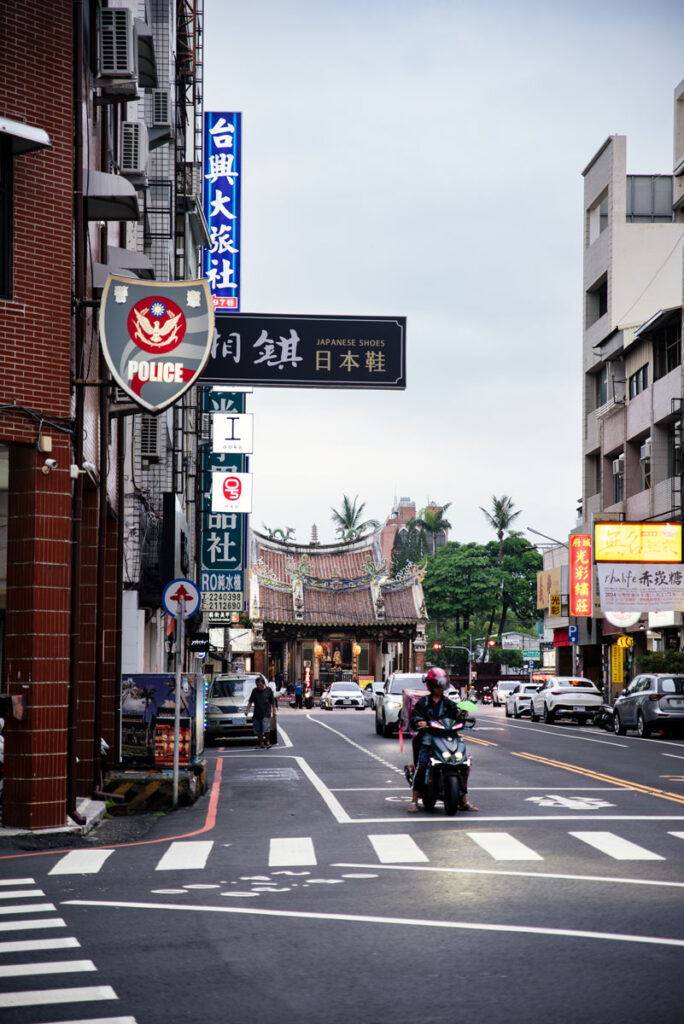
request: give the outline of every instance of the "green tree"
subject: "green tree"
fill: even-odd
[[[503,559],[503,541],[505,533],[509,530],[514,520],[520,515],[522,510],[514,511],[514,502],[509,496],[503,495],[500,499],[492,495],[490,511],[480,506],[489,524],[496,533],[499,543],[499,564]]]
[[[532,628],[538,616],[536,606],[536,573],[542,570],[543,564],[540,554],[532,547],[521,533],[512,531],[496,552],[496,561],[501,573],[501,587],[500,591],[498,635],[500,638],[506,628],[508,616],[512,613],[515,617],[517,623],[523,630]],[[491,541],[490,547],[490,557],[494,560],[496,545]]]
[[[395,576],[410,563],[416,565],[423,561],[427,554],[427,549],[423,532],[416,527],[414,520],[407,524],[406,528],[399,530],[395,533],[391,555],[391,565],[392,575]]]
[[[475,543],[460,544],[456,542],[449,542],[428,561],[423,587],[428,615],[434,622],[441,623],[451,620],[456,631],[462,633],[473,632],[475,622],[480,620],[496,599],[500,584],[500,575],[497,567],[493,566],[486,547]]]
[[[352,500],[344,493],[341,510],[331,509],[332,514],[331,519],[336,525],[336,532],[344,539],[353,539],[360,536],[369,529],[375,529],[380,525],[378,521],[374,519],[363,520],[363,515],[366,505],[365,501],[359,504],[358,495]]]
[[[451,524],[446,517],[446,513],[452,503],[448,503],[439,509],[427,507],[421,510],[419,516],[410,521],[409,525],[413,524],[422,531],[425,537],[427,550],[431,554],[435,554],[437,547],[437,537],[439,533],[449,531]]]

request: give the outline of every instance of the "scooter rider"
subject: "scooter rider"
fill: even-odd
[[[425,781],[425,776],[431,743],[429,734],[425,731],[429,722],[442,718],[461,720],[465,715],[454,702],[444,695],[448,682],[447,672],[442,668],[435,667],[429,670],[424,679],[425,685],[430,692],[416,703],[411,714],[410,725],[413,730],[420,730],[414,740],[414,756],[418,745],[417,757],[415,759],[416,766],[413,782],[412,800],[408,807],[409,813],[416,813],[418,809],[418,798]],[[466,793],[464,793],[461,810],[476,811],[479,809],[468,802]]]

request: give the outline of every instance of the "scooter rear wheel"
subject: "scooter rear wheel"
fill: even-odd
[[[447,815],[451,816],[455,815],[459,807],[461,800],[461,788],[459,780],[455,774],[447,774],[444,779],[444,796],[445,810]]]

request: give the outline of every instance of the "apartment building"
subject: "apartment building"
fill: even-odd
[[[609,136],[584,169],[583,348],[583,526],[588,532],[596,518],[641,521],[682,520],[682,428],[684,388],[682,374],[682,301],[684,237],[684,80],[674,91],[674,154],[672,172],[633,175],[627,172],[627,139],[620,135]],[[585,672],[595,677],[600,668],[602,638],[617,630],[604,621],[579,619]],[[681,623],[681,613],[669,613],[657,630],[677,629]],[[635,627],[635,642],[646,648],[647,615]],[[655,642],[660,638],[653,622]]]

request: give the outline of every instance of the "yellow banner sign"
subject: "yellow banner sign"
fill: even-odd
[[[560,567],[557,567],[537,572],[537,609],[542,609],[547,610],[549,607],[549,600],[552,594],[561,594],[562,590],[562,571]]]
[[[549,598],[549,615],[553,617],[559,617],[561,614],[561,594],[551,594]]]
[[[659,563],[677,563],[682,561],[682,528],[680,523],[611,523],[595,523],[595,534],[594,557],[597,562]]]
[[[614,645],[611,648],[611,675],[612,683],[621,685],[624,681],[623,666],[623,650],[620,646]]]

